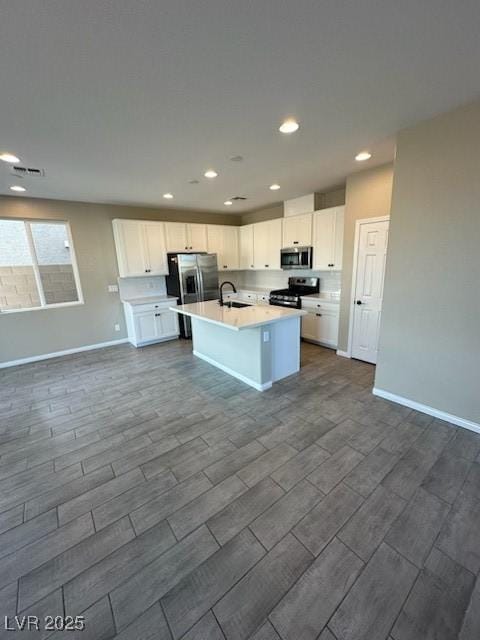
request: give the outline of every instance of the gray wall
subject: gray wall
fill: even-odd
[[[284,213],[283,208],[283,202],[282,202],[248,212],[241,215],[241,224],[244,225],[274,219],[282,218]]]
[[[374,386],[392,393],[480,424],[480,249],[480,101],[399,133],[396,159],[379,358]]]
[[[390,210],[393,174],[393,164],[389,164],[353,174],[347,178],[345,205],[345,222],[344,233],[340,317],[338,350],[347,351],[348,342],[349,318],[352,294],[351,290],[353,263],[355,226],[358,219],[388,215]]]
[[[248,212],[241,215],[241,224],[244,225],[272,219],[284,218],[284,211],[283,202],[281,202]],[[333,187],[325,192],[318,194],[319,205],[319,209],[322,209],[345,204],[345,186]]]
[[[108,284],[116,283],[118,274],[111,220],[118,217],[123,218],[201,222],[239,225],[239,216],[225,215],[169,209],[157,209],[82,203],[52,200],[0,197],[0,217],[66,220],[70,222],[85,304],[80,306],[39,310],[0,315],[0,362],[4,362],[123,338],[126,334],[123,311],[118,294],[106,292]],[[113,326],[120,323],[120,331],[116,332]]]

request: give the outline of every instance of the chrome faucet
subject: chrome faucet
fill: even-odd
[[[232,282],[228,281],[223,281],[225,282],[222,282],[219,288],[220,296],[219,303],[220,307],[224,305],[223,298],[223,287],[225,284],[229,284],[231,286],[234,293],[238,293],[235,286]]]

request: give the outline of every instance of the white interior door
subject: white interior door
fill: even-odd
[[[357,252],[356,272],[353,308],[352,357],[375,364],[377,360],[379,332],[381,316],[386,256],[388,240],[389,220],[364,222],[359,225]]]

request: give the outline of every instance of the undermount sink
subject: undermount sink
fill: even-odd
[[[229,307],[240,308],[252,306],[250,304],[237,302],[235,301],[229,301],[224,305]]]

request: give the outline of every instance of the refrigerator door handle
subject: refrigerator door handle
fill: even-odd
[[[197,288],[198,300],[203,302],[204,298],[204,287],[202,270],[197,266],[196,272],[197,284]]]

